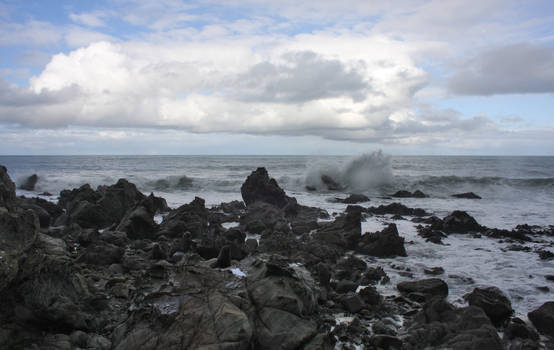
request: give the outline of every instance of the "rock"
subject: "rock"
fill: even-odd
[[[427,197],[424,193],[419,190],[417,190],[414,192],[413,193],[405,190],[400,190],[393,194],[392,197],[401,198],[423,198]]]
[[[538,249],[537,252],[541,260],[549,260],[554,259],[554,253],[550,251],[543,249]]]
[[[242,197],[247,207],[255,202],[259,201],[271,204],[279,208],[284,208],[289,202],[288,198],[283,190],[280,188],[275,179],[270,178],[265,168],[259,168],[251,173],[241,187],[241,191]]]
[[[340,280],[336,285],[334,289],[339,293],[344,293],[356,291],[358,284],[351,281]]]
[[[58,204],[69,212],[71,212],[74,206],[83,201],[94,203],[102,197],[98,192],[93,190],[89,184],[85,184],[77,189],[69,190],[62,190],[60,193]]]
[[[36,215],[39,219],[39,223],[41,228],[47,228],[50,226],[51,218],[50,214],[44,209],[40,206],[34,204],[33,201],[23,197],[21,197],[16,199],[17,207],[27,210],[32,210]]]
[[[533,311],[528,313],[528,318],[540,333],[546,335],[554,337],[554,301],[550,301],[545,303],[537,309]]]
[[[34,213],[29,210],[18,213],[10,213],[0,210],[0,292],[6,288],[17,275],[20,267],[20,261],[24,254],[32,245],[35,241],[37,237],[39,226],[38,219]]]
[[[259,320],[256,325],[257,332],[257,339],[261,349],[274,350],[292,350],[297,349],[313,337],[317,331],[316,324],[310,320],[303,319],[293,314],[277,309],[266,307],[261,310],[259,314]]]
[[[167,259],[167,255],[163,248],[158,243],[154,243],[156,244],[153,244],[151,252],[151,259],[154,260],[163,260]]]
[[[141,239],[148,238],[153,239],[158,228],[153,219],[153,212],[150,211],[145,207],[141,205],[129,211],[121,221],[117,229],[119,231],[125,232],[130,239]]]
[[[407,256],[404,246],[404,238],[399,236],[398,231],[395,224],[388,224],[390,225],[381,231],[373,233],[367,233],[361,237],[356,248],[356,251],[363,254],[379,257],[384,257]]]
[[[256,234],[261,234],[264,230],[272,231],[290,232],[290,227],[283,211],[271,204],[259,201],[250,204],[246,213],[240,217],[240,227],[241,231]]]
[[[470,305],[479,307],[483,309],[494,325],[499,326],[507,321],[513,313],[510,301],[497,287],[488,287],[486,288],[476,288],[470,293],[465,295],[464,297]]]
[[[333,202],[348,204],[354,204],[366,202],[370,201],[370,198],[364,195],[360,194],[352,194],[346,198],[343,199],[339,198],[335,198],[334,197]]]
[[[554,282],[554,275],[545,275],[545,278],[549,281],[550,281]]]
[[[337,182],[331,177],[327,175],[323,174],[325,175],[322,175],[320,179],[321,179],[322,183],[326,186],[329,191],[340,191],[344,189],[344,186],[341,185]]]
[[[363,309],[365,306],[364,300],[358,294],[354,293],[349,293],[340,297],[340,301],[343,306],[348,312],[352,313],[356,313]]]
[[[464,211],[454,211],[443,219],[442,230],[447,233],[461,233],[476,232],[480,232],[484,230],[484,228],[476,222],[476,220]]]
[[[361,284],[374,284],[380,281],[384,278],[388,278],[387,274],[385,272],[382,268],[382,267],[379,266],[375,268],[373,267],[368,268],[366,272],[364,273],[362,277]]]
[[[102,336],[97,334],[92,334],[94,335],[89,336],[87,340],[86,346],[87,348],[91,348],[99,350],[107,350],[111,349],[112,345],[111,341],[106,338]]]
[[[179,237],[186,232],[190,232],[193,238],[202,237],[208,230],[208,217],[209,213],[205,206],[205,200],[196,196],[193,201],[187,204],[185,204],[174,210],[164,217],[164,219],[160,226],[160,229],[157,235],[164,235],[168,237]]]
[[[402,349],[402,341],[398,338],[394,336],[382,334],[378,334],[371,337],[370,341],[373,345],[374,346],[379,349],[391,350],[395,349],[399,350]]]
[[[253,238],[246,239],[245,244],[245,245],[249,253],[255,252],[258,247],[258,242],[257,240]]]
[[[422,216],[429,215],[423,209],[419,208],[409,208],[400,203],[395,202],[388,205],[381,205],[378,207],[370,207],[366,210],[372,214],[383,215],[387,214],[402,215],[418,216]]]
[[[78,330],[75,330],[77,331],[73,331],[70,335],[70,338],[71,344],[77,347],[83,348],[87,346],[88,336],[89,338],[88,334],[82,331]]]
[[[226,268],[230,266],[231,266],[231,245],[226,245],[221,248],[215,264],[213,267],[222,268]]]
[[[350,211],[345,214],[340,215],[331,222],[321,224],[321,226],[313,236],[316,240],[320,240],[332,245],[338,246],[344,248],[354,248],[361,237],[361,213],[354,211]]]
[[[445,297],[448,295],[448,286],[443,280],[436,278],[431,278],[415,281],[401,282],[397,284],[397,288],[400,292],[404,294],[417,293],[424,295],[427,300],[430,300],[431,298],[436,296]]]
[[[539,340],[539,336],[535,330],[531,327],[527,325],[524,321],[518,318],[512,318],[509,323],[504,329],[504,335],[506,339],[512,340],[516,338],[525,339],[530,339],[535,341]]]
[[[119,179],[116,184],[106,187],[101,185],[98,190],[102,197],[96,203],[103,208],[113,223],[119,223],[128,211],[146,199],[146,196],[139,191],[133,183],[131,183],[125,179]]]
[[[0,207],[5,207],[10,210],[14,205],[16,197],[16,190],[15,185],[10,178],[7,172],[7,170],[4,166],[0,165]]]
[[[383,298],[374,286],[366,286],[358,291],[358,293],[364,302],[369,305],[378,305],[382,302]]]
[[[424,273],[430,275],[439,275],[444,273],[444,269],[441,267],[431,267],[433,268],[425,269],[424,268]]]
[[[465,193],[454,194],[450,196],[452,197],[458,198],[475,199],[482,199],[481,197],[472,192],[467,192]]]
[[[34,191],[37,181],[38,183],[39,178],[37,174],[33,174],[25,179],[24,180],[19,187],[20,189],[30,191]]]
[[[83,200],[77,204],[73,207],[70,213],[70,218],[71,222],[76,223],[80,226],[84,228],[104,228],[108,226],[112,223],[109,217],[101,206],[97,204],[92,203],[88,201]]]
[[[89,264],[94,265],[109,265],[118,263],[122,262],[123,257],[124,253],[124,249],[120,247],[108,243],[102,242],[94,242],[86,248],[86,250],[77,258],[77,262]]]

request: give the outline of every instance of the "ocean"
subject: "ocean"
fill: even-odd
[[[396,156],[386,156],[381,151],[355,156],[0,156],[0,164],[6,166],[12,179],[17,183],[34,173],[40,177],[34,191],[18,190],[18,195],[38,196],[54,201],[61,190],[75,188],[87,183],[96,186],[113,184],[120,178],[126,178],[147,194],[151,192],[166,199],[170,207],[175,208],[199,196],[205,199],[208,206],[241,199],[240,188],[247,176],[258,167],[266,167],[269,173],[290,196],[296,197],[300,204],[326,209],[330,214],[344,211],[346,205],[329,201],[335,197],[345,198],[348,193],[360,193],[369,196],[371,201],[362,205],[369,206],[399,202],[409,207],[419,207],[441,218],[454,210],[465,210],[484,226],[510,229],[521,223],[546,227],[554,224],[552,214],[554,206],[554,157]],[[535,252],[505,250],[508,243],[490,238],[473,238],[466,235],[450,235],[442,246],[427,242],[417,235],[416,224],[408,220],[394,220],[389,216],[368,218],[362,225],[363,232],[372,232],[382,229],[386,222],[396,222],[401,236],[406,238],[407,257],[390,259],[369,259],[368,263],[382,265],[391,278],[391,283],[379,287],[384,294],[394,294],[396,283],[409,277],[399,272],[398,266],[408,267],[413,278],[425,278],[423,268],[441,266],[447,271],[441,276],[450,286],[449,301],[460,304],[464,303],[462,296],[478,286],[497,286],[509,296],[518,315],[523,316],[551,298],[552,293],[540,291],[539,287],[554,287],[544,276],[554,274],[554,260],[540,260]],[[422,191],[429,197],[423,198],[389,198],[397,190]],[[526,245],[532,249],[554,247],[554,237],[536,237],[535,242]],[[321,180],[323,174],[331,178],[344,189],[330,192]],[[458,199],[450,195],[472,191],[483,199]]]

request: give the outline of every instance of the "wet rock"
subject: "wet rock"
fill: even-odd
[[[404,190],[400,190],[395,193],[391,195],[391,197],[400,198],[423,198],[427,197],[422,191],[418,190],[412,193],[412,192]]]
[[[167,259],[167,254],[163,248],[158,243],[154,243],[152,247],[151,253],[150,255],[152,260],[163,260]]]
[[[443,244],[442,239],[447,238],[447,235],[445,234],[441,231],[436,229],[434,225],[424,226],[418,225],[416,228],[418,232],[418,235],[425,239],[427,241],[425,242],[430,242],[436,244]]]
[[[44,209],[40,206],[34,204],[33,201],[21,197],[16,199],[17,206],[22,209],[27,210],[32,210],[36,215],[39,219],[39,223],[41,228],[47,228],[50,226],[51,218],[50,214]]]
[[[509,340],[512,340],[517,338],[524,339],[529,339],[535,341],[539,340],[539,336],[535,330],[531,327],[527,325],[524,321],[518,318],[512,318],[508,324],[504,329],[504,337]]]
[[[397,284],[397,288],[401,293],[409,295],[411,293],[417,293],[421,294],[425,296],[426,300],[429,300],[433,297],[437,296],[442,297],[446,297],[448,294],[448,286],[443,280],[436,278],[431,278],[415,281],[411,281],[401,282]]]
[[[259,312],[259,320],[256,325],[257,333],[257,339],[259,344],[262,349],[275,350],[283,349],[288,350],[294,350],[311,339],[317,331],[316,324],[310,320],[303,319],[293,314],[277,309],[266,307]]]
[[[365,306],[364,300],[358,294],[354,293],[350,293],[343,295],[339,298],[341,303],[346,310],[351,313],[356,313],[363,309]]]
[[[193,201],[187,204],[185,204],[174,210],[164,217],[164,219],[160,226],[160,229],[157,235],[164,235],[168,237],[178,237],[186,232],[190,232],[193,238],[199,237],[205,234],[208,229],[208,216],[209,212],[206,208],[204,199],[196,197]]]
[[[246,213],[240,217],[240,227],[242,231],[257,234],[259,234],[266,230],[271,231],[290,232],[290,227],[283,211],[271,204],[259,201],[250,204]]]
[[[246,239],[245,244],[245,245],[249,253],[255,252],[258,247],[258,242],[257,240],[253,238]]]
[[[215,264],[214,267],[221,268],[225,268],[231,266],[231,245],[226,245],[221,248]]]
[[[366,202],[370,201],[370,198],[364,195],[360,194],[352,194],[346,198],[343,199],[339,198],[335,198],[331,201],[338,203],[350,204],[354,204]]]
[[[443,219],[442,230],[447,233],[459,233],[480,232],[484,230],[482,226],[477,223],[476,220],[464,211],[454,211]]]
[[[402,341],[397,337],[389,335],[382,334],[378,334],[371,337],[370,341],[372,345],[379,349],[393,350],[394,349],[402,349]]]
[[[537,252],[541,260],[549,260],[554,259],[554,253],[548,250],[544,249],[538,249]]]
[[[139,191],[134,184],[124,179],[119,179],[116,184],[109,186],[100,186],[97,191],[101,194],[101,198],[96,203],[103,208],[113,223],[119,223],[128,211],[146,199],[146,196]]]
[[[77,262],[89,264],[94,265],[109,265],[119,263],[121,262],[124,254],[124,249],[120,247],[108,243],[102,242],[94,242],[86,248],[86,250],[77,258]]]
[[[288,198],[283,190],[280,188],[275,179],[269,177],[267,170],[264,168],[258,168],[249,175],[241,187],[241,191],[242,197],[247,207],[258,201],[274,205],[279,208],[283,208],[289,203]]]
[[[34,174],[28,177],[23,180],[19,187],[20,189],[30,191],[34,191],[37,181],[38,183],[39,178],[37,174]]]
[[[325,241],[328,244],[351,249],[356,246],[357,243],[361,237],[361,215],[359,212],[351,211],[337,217],[333,222],[323,223],[321,226],[313,236],[317,240]]]
[[[548,336],[554,337],[554,301],[550,301],[545,303],[537,309],[527,314],[529,319],[540,333]]]
[[[379,257],[384,257],[407,256],[404,246],[404,238],[399,236],[398,231],[395,224],[388,224],[390,225],[381,231],[373,233],[367,233],[361,237],[356,248],[356,251],[363,254]]]
[[[70,334],[70,341],[72,345],[83,348],[87,346],[88,336],[88,334],[82,331],[78,330],[74,331]]]
[[[361,280],[361,284],[374,284],[380,281],[384,278],[388,278],[387,274],[386,273],[382,268],[383,267],[377,266],[379,267],[372,267],[368,268],[366,272],[363,275]]]
[[[467,192],[465,193],[454,194],[450,196],[452,197],[458,198],[473,199],[482,199],[481,197],[472,192]]]
[[[92,334],[94,335],[89,336],[87,340],[86,347],[89,348],[101,350],[107,350],[111,349],[112,345],[111,341],[105,337],[102,336],[97,334]]]
[[[491,320],[494,325],[500,325],[507,321],[513,313],[511,303],[501,290],[495,287],[488,287],[486,288],[476,288],[470,293],[465,295],[464,298],[468,301],[469,305],[476,306],[482,308]]]
[[[354,282],[350,281],[342,280],[337,283],[336,284],[334,288],[337,292],[338,293],[344,293],[356,291],[358,284]]]
[[[84,228],[104,228],[108,226],[112,223],[110,219],[104,210],[100,205],[92,203],[88,201],[83,200],[72,207],[70,214],[70,218],[71,222],[76,223],[80,226]]]
[[[330,176],[324,174],[320,177],[321,181],[326,187],[329,191],[340,191],[344,189],[344,186],[343,186],[336,181]]]
[[[550,281],[554,282],[554,275],[545,275],[545,278]]]
[[[388,214],[399,215],[420,216],[424,216],[429,215],[423,209],[419,208],[410,208],[400,203],[395,202],[388,205],[381,205],[378,207],[370,207],[366,210],[372,214],[383,215]]]

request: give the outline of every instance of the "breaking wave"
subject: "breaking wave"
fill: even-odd
[[[391,162],[390,156],[384,155],[380,150],[375,152],[363,154],[349,160],[343,164],[335,164],[319,162],[311,165],[308,170],[305,179],[305,184],[308,189],[317,191],[336,190],[359,192],[391,184],[393,178]]]

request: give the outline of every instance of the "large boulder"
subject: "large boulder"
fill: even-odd
[[[448,286],[443,280],[436,278],[431,278],[415,281],[409,281],[401,282],[397,284],[397,288],[400,292],[409,296],[413,293],[424,296],[426,300],[430,300],[434,297],[446,297],[448,294]]]
[[[146,199],[146,196],[139,191],[133,183],[131,183],[125,179],[119,179],[116,184],[109,186],[102,186],[98,188],[98,191],[102,196],[97,202],[105,211],[113,223],[119,223],[123,218],[127,212],[141,202]]]
[[[358,211],[347,211],[346,213],[336,217],[334,221],[320,224],[320,227],[313,236],[316,239],[338,247],[353,249],[361,238],[361,213]]]
[[[164,219],[160,226],[159,235],[164,235],[170,237],[177,237],[186,232],[190,232],[194,238],[201,236],[208,230],[208,217],[209,213],[205,205],[205,200],[196,196],[193,201],[187,204],[185,204],[174,210],[164,217]]]
[[[545,303],[537,309],[527,314],[529,319],[537,329],[540,333],[554,337],[554,301],[550,301]]]
[[[487,287],[485,288],[476,288],[470,293],[465,295],[464,298],[468,301],[469,305],[476,306],[482,308],[487,315],[496,326],[498,326],[508,321],[514,310],[512,309],[510,300],[504,295],[501,290],[495,287]]]
[[[15,185],[8,175],[7,170],[4,166],[0,165],[0,207],[5,207],[9,209],[13,207],[15,200],[16,196]]]
[[[464,211],[460,211],[456,210],[444,218],[442,222],[442,231],[449,233],[460,233],[479,232],[485,230],[482,226],[478,224],[476,220]]]
[[[366,210],[372,214],[383,215],[388,214],[399,215],[420,216],[424,216],[429,214],[423,209],[419,208],[410,208],[400,203],[395,202],[387,205],[381,205],[377,207],[370,207]]]
[[[270,178],[266,169],[262,167],[260,167],[249,175],[241,187],[241,194],[246,205],[249,206],[255,202],[259,201],[271,204],[279,208],[283,208],[290,202],[284,191],[279,186],[276,180],[272,178]]]
[[[157,224],[154,222],[152,213],[145,207],[139,204],[134,210],[130,210],[125,216],[117,228],[118,231],[126,232],[127,236],[132,239],[154,238],[157,230]]]
[[[407,255],[404,245],[404,238],[399,236],[396,224],[392,223],[390,225],[381,231],[373,233],[367,233],[361,237],[356,248],[357,252],[372,256],[381,257],[408,256]]]

